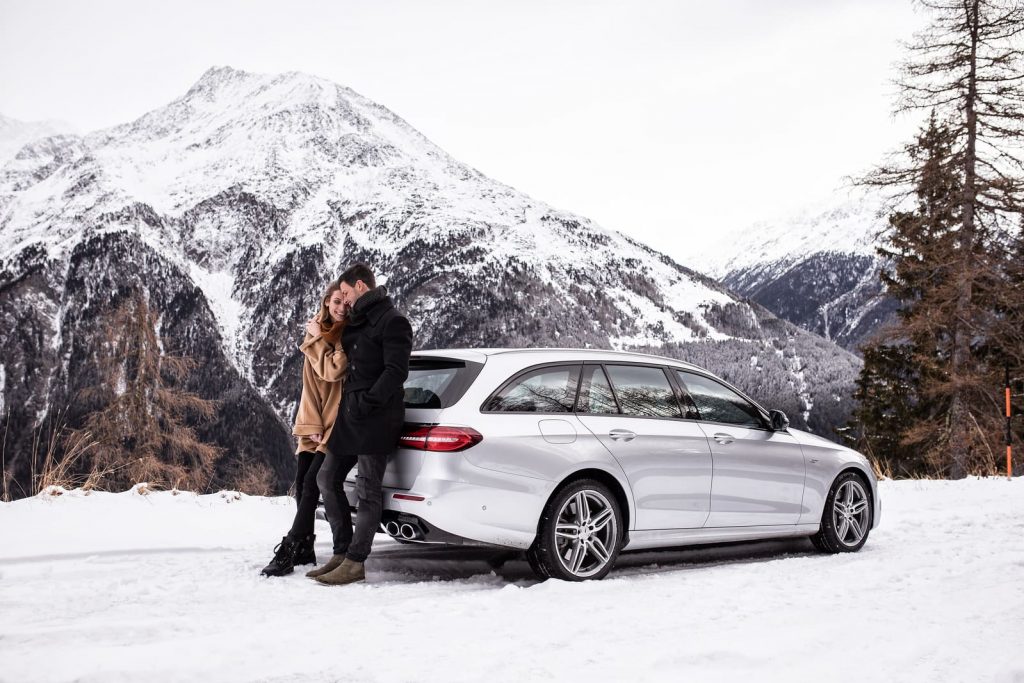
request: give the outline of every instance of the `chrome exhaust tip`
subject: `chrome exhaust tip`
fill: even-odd
[[[401,525],[400,532],[403,539],[409,540],[413,539],[417,536],[416,531],[410,524],[406,523]]]
[[[400,528],[397,522],[393,521],[389,521],[385,526],[385,530],[390,536],[396,537],[400,535]]]

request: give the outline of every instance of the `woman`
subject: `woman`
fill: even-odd
[[[327,450],[328,438],[338,413],[347,361],[340,340],[347,318],[347,309],[341,294],[339,282],[333,282],[325,292],[319,313],[307,322],[305,338],[300,348],[304,355],[301,397],[292,433],[297,437],[297,469],[295,483],[297,509],[291,529],[275,549],[274,559],[260,572],[266,576],[281,576],[291,573],[295,565],[316,564],[314,549],[314,521],[320,494],[316,479]]]

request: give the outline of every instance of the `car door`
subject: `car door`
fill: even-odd
[[[785,431],[772,432],[760,409],[735,391],[713,378],[690,371],[677,370],[677,377],[700,414],[700,426],[708,437],[713,456],[714,472],[712,481],[710,513],[704,527],[729,527],[797,524],[801,513],[805,474],[803,454],[795,438]]]
[[[704,524],[710,509],[712,462],[709,442],[697,422],[683,420],[678,402],[665,370],[657,366],[622,364],[588,364],[584,367],[576,409],[577,417],[611,453],[624,471],[632,490],[636,511],[635,528],[639,530],[697,528]]]

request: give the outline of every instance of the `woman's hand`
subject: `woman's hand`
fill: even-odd
[[[322,435],[320,434],[313,434],[308,437],[313,441],[313,442],[319,444],[321,441]]]
[[[318,336],[321,334],[321,330],[319,322],[314,319],[316,318],[311,318],[306,325],[306,332],[310,335],[314,336]]]

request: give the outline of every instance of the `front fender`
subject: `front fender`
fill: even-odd
[[[872,529],[879,525],[881,517],[881,503],[878,491],[877,478],[867,458],[856,451],[807,433],[791,429],[790,432],[796,437],[803,453],[806,469],[803,502],[799,524],[818,524],[821,520],[827,495],[833,483],[840,474],[846,471],[855,471],[862,475],[869,486],[873,504]]]

